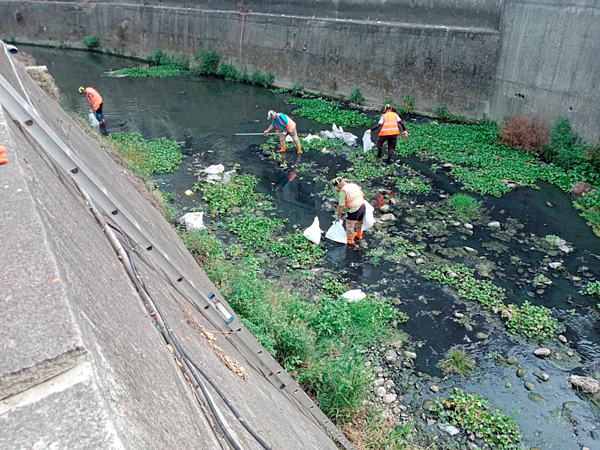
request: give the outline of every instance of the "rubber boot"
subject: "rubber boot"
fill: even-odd
[[[391,164],[391,155],[388,155],[387,160],[386,158],[386,163],[387,165]]]
[[[275,152],[279,153],[285,153],[286,151],[286,146],[284,145],[283,147],[282,145],[280,149]]]
[[[297,148],[297,152],[298,154],[302,154],[302,147],[298,145]]]
[[[0,165],[6,164],[9,162],[7,157],[6,154],[5,155],[6,150],[5,146],[1,145],[0,146]]]
[[[347,240],[348,245],[352,245],[356,242],[354,240],[355,236],[355,231],[356,223],[358,223],[354,220],[348,220],[347,218],[346,222],[346,226]]]
[[[381,159],[382,157],[382,149],[378,149],[377,156],[378,159]]]
[[[356,224],[355,229],[357,230],[355,236],[357,240],[364,240],[362,228],[363,224],[363,221],[357,221]]]

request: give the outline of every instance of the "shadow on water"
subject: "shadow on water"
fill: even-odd
[[[333,218],[332,212],[323,210],[323,182],[314,179],[328,179],[348,165],[344,158],[312,152],[299,157],[292,151],[285,156],[288,166],[284,171],[252,150],[265,140],[261,137],[234,137],[235,132],[261,132],[267,127],[266,112],[271,109],[290,113],[293,107],[284,103],[285,95],[273,93],[266,89],[209,78],[189,76],[161,79],[116,79],[101,76],[107,70],[140,64],[127,59],[91,53],[22,46],[42,64],[47,64],[61,91],[61,102],[65,108],[81,115],[87,115],[89,104],[76,90],[81,85],[93,85],[104,95],[108,132],[138,132],[148,139],[164,137],[184,142],[185,159],[178,173],[157,177],[161,187],[173,193],[178,205],[184,209],[198,205],[197,194],[188,198],[182,193],[196,183],[198,170],[212,164],[240,165],[242,171],[259,177],[259,191],[273,196],[277,215],[302,228],[309,226],[316,215],[322,228],[327,229]],[[599,412],[567,386],[565,380],[571,372],[548,360],[541,360],[533,356],[534,344],[520,337],[508,334],[502,323],[472,304],[465,304],[436,284],[427,281],[409,267],[386,264],[374,267],[364,248],[349,249],[343,245],[326,241],[327,254],[325,266],[345,274],[357,286],[402,298],[400,308],[409,315],[409,321],[401,326],[418,345],[415,370],[442,378],[438,364],[444,353],[454,345],[461,345],[477,360],[478,371],[474,377],[466,380],[454,377],[438,382],[444,394],[456,386],[484,395],[505,412],[514,414],[525,437],[525,445],[556,449],[600,448]],[[479,251],[476,258],[465,261],[472,266],[481,258],[492,261],[497,266],[495,282],[507,290],[507,302],[520,304],[525,300],[552,308],[568,328],[567,337],[584,359],[584,365],[575,370],[579,372],[597,368],[600,363],[600,332],[597,315],[587,314],[597,301],[579,294],[571,279],[584,264],[586,273],[600,275],[599,242],[566,196],[555,187],[540,182],[540,189],[518,189],[500,198],[482,197],[490,219],[506,223],[510,217],[523,225],[504,245],[506,250],[496,252],[486,249],[497,240],[485,224],[477,224],[471,236],[451,228],[445,246],[469,246]],[[431,180],[435,191],[417,201],[438,201],[438,194],[450,195],[461,192],[461,184],[449,178],[444,171],[430,171],[431,162],[409,157],[406,162]],[[534,248],[532,236],[558,235],[576,248],[569,256],[549,255]],[[529,371],[523,380],[517,377],[515,368],[498,365],[493,354],[516,357]],[[540,295],[529,285],[533,275],[543,271],[554,283]],[[421,391],[402,392],[407,402],[422,401],[431,395],[426,386]],[[300,132],[318,131],[327,127],[296,117]],[[560,259],[566,270],[556,274],[548,272],[548,260]],[[550,381],[541,383],[531,374],[538,369],[550,375]],[[536,383],[535,396],[522,387],[525,380]],[[463,314],[467,320],[457,320],[455,312]]]

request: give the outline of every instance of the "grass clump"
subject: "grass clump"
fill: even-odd
[[[353,103],[357,104],[361,104],[365,99],[361,92],[359,88],[357,87],[352,93],[350,97],[350,101]]]
[[[99,46],[99,40],[98,36],[94,35],[90,35],[88,36],[84,36],[82,40],[85,46],[90,49],[95,48]]]
[[[447,204],[449,208],[456,216],[459,220],[466,221],[472,220],[481,214],[482,208],[482,202],[466,194],[456,194],[447,199]]]
[[[114,147],[123,158],[132,171],[144,182],[148,180],[152,174],[159,173],[170,173],[177,169],[183,158],[180,149],[184,143],[169,140],[165,138],[161,138],[154,141],[147,141],[138,133],[114,133],[108,138]]]
[[[444,359],[439,362],[439,367],[445,372],[458,374],[464,377],[471,375],[474,371],[476,364],[474,360],[470,358],[466,351],[456,346],[450,349],[444,356]]]
[[[438,415],[440,419],[482,436],[483,440],[494,449],[503,450],[521,450],[519,443],[522,437],[517,424],[514,419],[491,407],[488,401],[483,397],[465,392],[456,388],[449,398],[443,400],[439,400],[433,409]]]
[[[319,98],[301,98],[291,97],[285,101],[300,107],[292,112],[320,123],[329,125],[336,124],[343,127],[348,127],[367,126],[371,124],[371,120],[364,114],[354,110],[341,109],[339,103],[330,100],[326,100]]]

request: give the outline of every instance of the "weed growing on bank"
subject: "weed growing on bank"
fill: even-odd
[[[474,371],[476,364],[474,360],[470,358],[466,351],[458,347],[453,347],[444,355],[444,359],[440,361],[439,366],[444,372],[458,374],[464,377],[471,375]]]
[[[335,101],[318,98],[305,98],[291,97],[286,100],[287,103],[294,104],[300,108],[294,110],[292,114],[297,114],[320,123],[330,125],[335,124],[344,127],[370,126],[372,121],[365,114],[355,110],[346,109],[342,109],[339,103]]]
[[[360,105],[365,99],[361,92],[359,88],[357,87],[352,93],[350,97],[350,101],[353,103]]]
[[[483,440],[494,449],[503,450],[521,450],[519,443],[522,438],[517,423],[514,419],[491,407],[488,401],[480,396],[468,393],[455,388],[453,393],[446,399],[439,399],[433,409],[440,419],[482,436]]]
[[[84,45],[90,49],[97,48],[99,45],[99,38],[95,35],[89,35],[82,38]]]

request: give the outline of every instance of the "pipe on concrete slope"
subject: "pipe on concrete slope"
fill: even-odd
[[[78,185],[77,186],[80,192],[88,204],[92,213],[100,225],[111,245],[117,254],[123,265],[126,271],[136,286],[147,307],[151,308],[150,313],[157,322],[159,330],[168,344],[170,344],[173,351],[179,353],[179,358],[187,363],[181,367],[189,380],[195,379],[200,389],[196,388],[196,393],[201,399],[203,395],[207,403],[227,441],[234,450],[242,450],[241,445],[237,439],[232,436],[231,429],[224,419],[210,395],[206,395],[206,389],[199,378],[189,367],[190,363],[186,359],[179,351],[180,347],[178,342],[174,342],[167,326],[155,303],[148,293],[143,280],[138,279],[139,272],[137,272],[128,252],[121,244],[104,219],[85,190]]]

